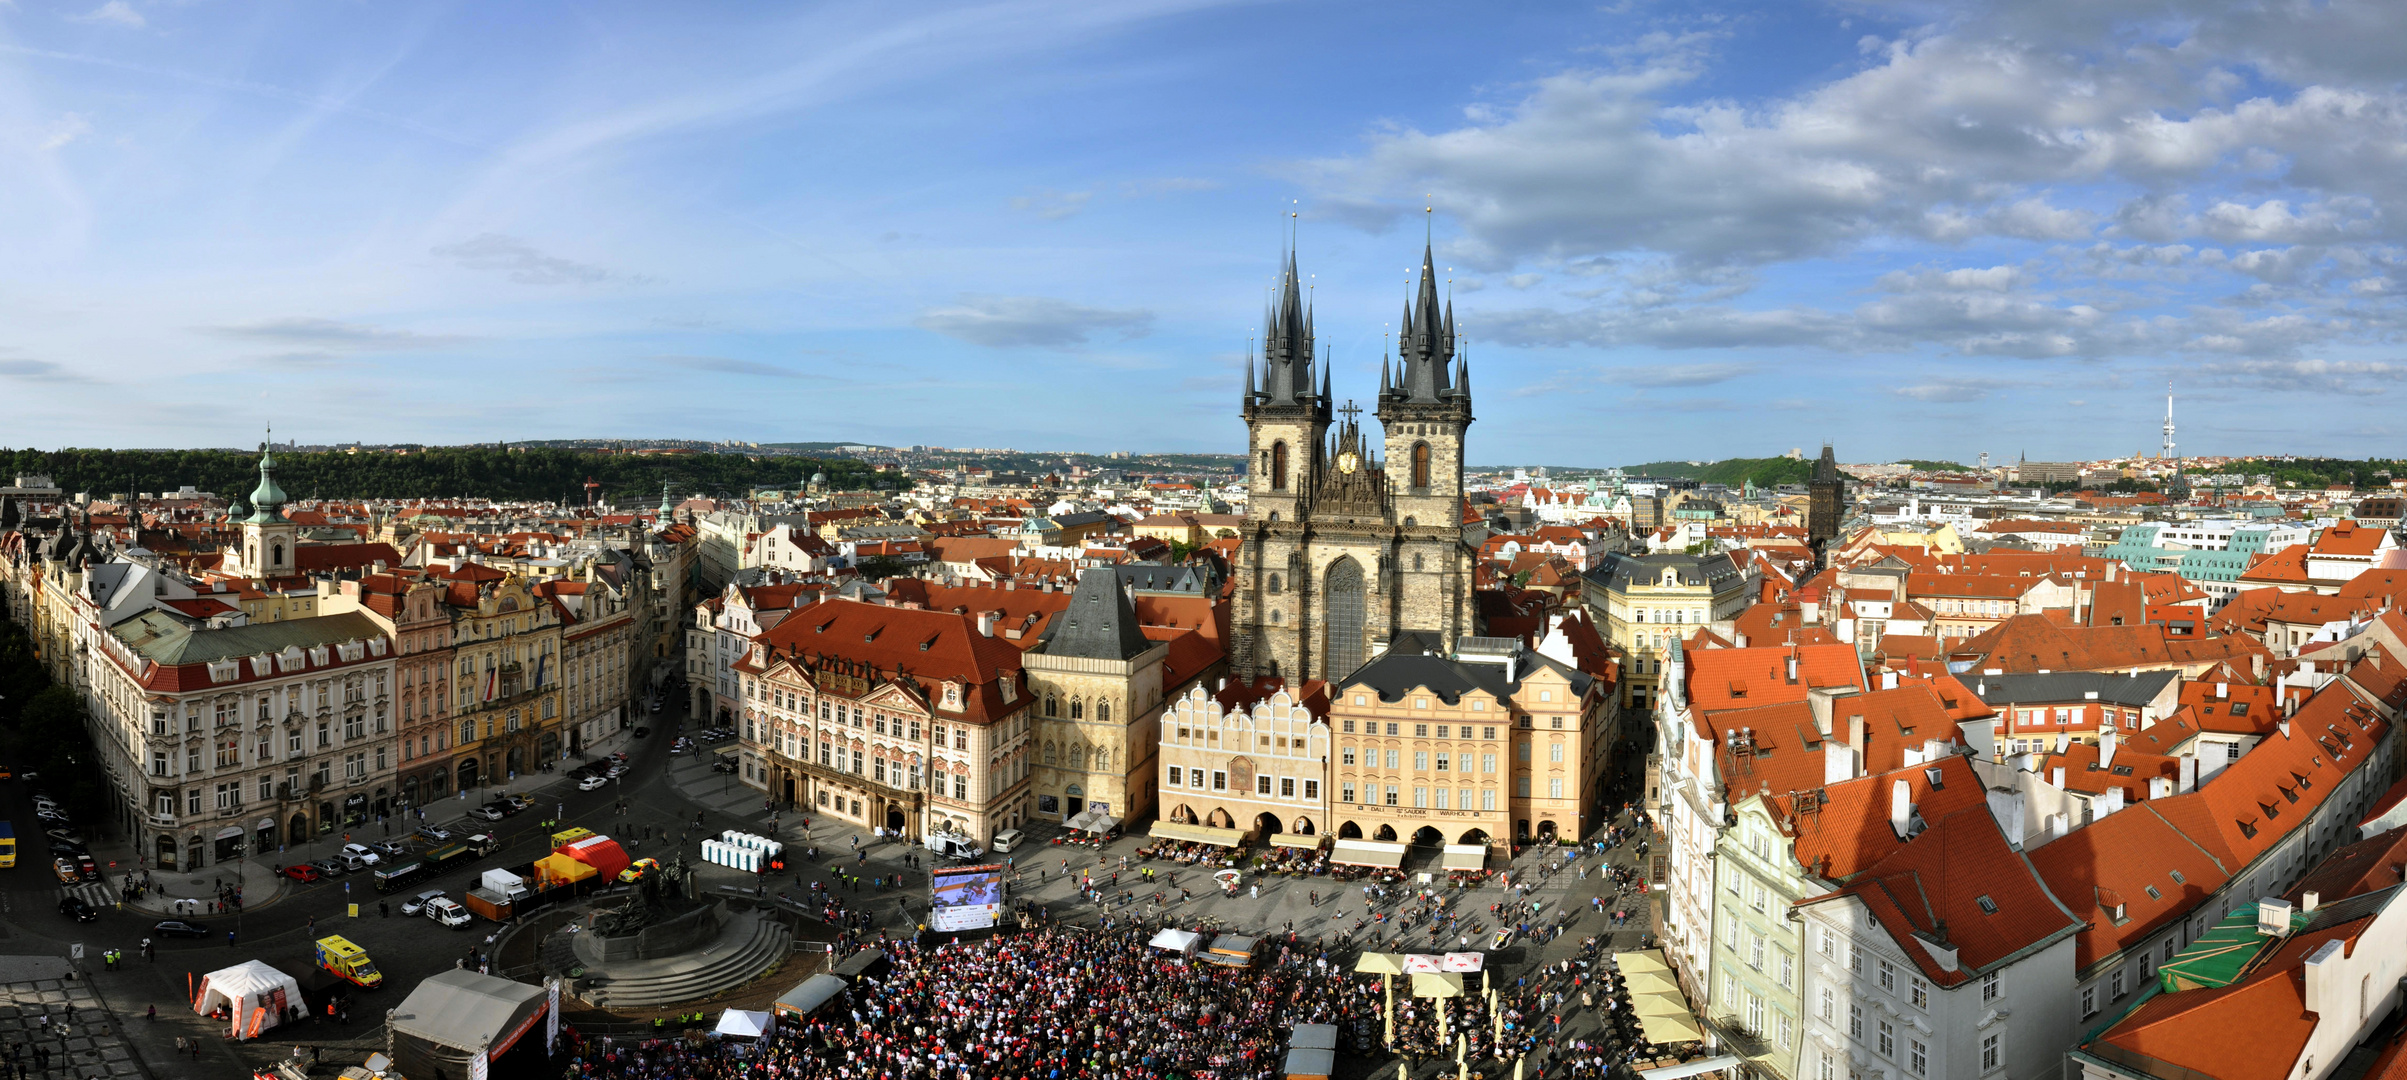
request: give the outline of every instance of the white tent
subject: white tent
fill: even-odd
[[[762,1037],[774,1022],[770,1012],[729,1009],[723,1012],[715,1030],[718,1034],[754,1038]]]
[[[1176,953],[1191,954],[1197,951],[1201,944],[1201,935],[1197,933],[1173,928],[1164,928],[1155,935],[1149,943],[1150,947]]]
[[[235,1039],[250,1038],[280,1023],[289,1007],[304,1006],[300,986],[293,977],[260,961],[253,960],[209,973],[201,980],[194,1006],[196,1013],[209,1016],[223,1006],[228,1011],[230,1032]]]

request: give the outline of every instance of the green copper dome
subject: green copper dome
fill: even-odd
[[[264,523],[282,520],[280,508],[290,500],[277,484],[273,476],[274,466],[272,454],[264,451],[260,462],[260,482],[249,498],[256,511],[248,520]]]

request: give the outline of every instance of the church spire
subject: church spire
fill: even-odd
[[[268,428],[259,465],[260,481],[249,499],[255,511],[249,520],[261,523],[271,523],[283,520],[280,508],[290,500],[274,479],[275,463],[272,456],[272,424]]]

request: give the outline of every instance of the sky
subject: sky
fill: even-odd
[[[253,446],[263,425],[305,443],[629,437],[1241,453],[1240,368],[1289,242],[1307,276],[1340,398],[1374,398],[1379,360],[1427,243],[1454,301],[1475,394],[1472,464],[1603,465],[1776,454],[1833,441],[1841,460],[2083,459],[2155,450],[2171,383],[2182,453],[2400,456],[2407,284],[2407,5],[2390,0],[2098,0],[1439,4],[1163,2],[380,4],[316,0],[0,0],[0,445]]]

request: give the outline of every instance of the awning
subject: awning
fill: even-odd
[[[1637,1075],[1644,1080],[1680,1080],[1742,1066],[1746,1063],[1742,1058],[1731,1055],[1721,1055],[1713,1057],[1698,1059],[1682,1064],[1640,1071]]]
[[[264,817],[255,822],[254,829],[267,830],[275,828],[277,824],[276,820],[272,817]]]
[[[1151,828],[1150,835],[1156,838],[1193,842],[1225,847],[1237,847],[1242,843],[1242,831],[1231,828],[1222,828],[1158,821]]]
[[[363,794],[350,794],[345,801],[345,809],[364,807],[367,803],[367,796]]]
[[[1333,1074],[1335,1054],[1333,1049],[1298,1047],[1288,1050],[1283,1063],[1283,1074],[1292,1077],[1327,1077]]]
[[[1338,1027],[1332,1024],[1298,1024],[1293,1027],[1289,1041],[1290,1048],[1323,1049],[1333,1050],[1337,1047]]]
[[[1637,951],[1621,952],[1614,954],[1617,969],[1626,975],[1644,971],[1667,975],[1670,969],[1663,959],[1660,950]]]
[[[565,853],[555,853],[535,862],[538,878],[552,884],[581,881],[597,875],[597,869],[591,865],[579,861]]]
[[[1680,986],[1667,974],[1649,971],[1641,971],[1625,975],[1625,987],[1630,994],[1680,993]]]
[[[1409,974],[1433,974],[1444,970],[1440,957],[1427,954],[1408,954],[1403,957],[1403,972]]]
[[[1320,847],[1325,839],[1323,836],[1282,833],[1269,835],[1268,842],[1274,846],[1283,848],[1316,849]]]
[[[1331,859],[1333,863],[1395,869],[1400,866],[1407,849],[1405,844],[1340,838],[1334,842]]]
[[[1441,970],[1457,972],[1478,972],[1484,969],[1484,953],[1476,952],[1452,952],[1442,955]]]
[[[1412,975],[1412,996],[1424,998],[1447,998],[1460,996],[1463,991],[1463,976],[1459,973],[1441,973]]]
[[[1657,1045],[1702,1040],[1702,1035],[1692,1018],[1685,1015],[1679,1017],[1639,1016],[1642,1032],[1649,1041]]]
[[[1334,1073],[1335,1051],[1329,1048],[1296,1047],[1288,1050],[1283,1063],[1283,1071],[1286,1076],[1303,1078],[1328,1077]]]
[[[1173,928],[1165,928],[1156,934],[1149,943],[1150,947],[1178,953],[1192,952],[1201,942],[1201,935],[1197,933]]]
[[[1440,867],[1446,870],[1476,870],[1484,868],[1488,850],[1484,844],[1449,844],[1444,847]]]
[[[1379,952],[1363,952],[1358,958],[1354,972],[1390,975],[1403,973],[1403,957],[1398,954]]]
[[[715,1029],[717,1034],[756,1038],[763,1036],[773,1024],[772,1014],[768,1012],[730,1009],[724,1011]]]
[[[1678,994],[1651,993],[1631,995],[1631,1010],[1638,1016],[1688,1016],[1690,1011],[1685,999]]]
[[[221,840],[242,837],[244,829],[238,825],[231,825],[220,829],[212,839]]]

